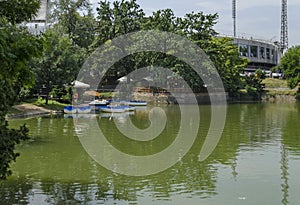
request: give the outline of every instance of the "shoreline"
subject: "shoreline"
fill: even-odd
[[[276,94],[276,95],[265,92],[259,98],[255,98],[255,97],[247,94],[243,94],[238,97],[229,98],[226,94],[226,101],[228,104],[235,103],[296,103],[300,101],[296,97],[296,95],[282,94]],[[11,107],[21,112],[17,113],[11,113],[6,115],[6,119],[12,119],[32,117],[39,116],[45,116],[52,115],[63,114],[63,110],[54,110],[48,109],[28,103],[17,105]],[[134,100],[141,100],[146,101],[150,104],[155,105],[178,104],[176,100],[172,95],[164,93],[157,94],[142,92],[134,92]],[[210,104],[210,96],[206,93],[195,93],[197,100],[199,105]],[[188,102],[184,104],[189,104]]]
[[[9,119],[24,118],[38,116],[45,116],[55,114],[60,114],[64,112],[61,110],[54,110],[48,109],[38,106],[29,103],[26,103],[22,104],[13,106],[11,107],[21,112],[17,113],[15,113],[7,114],[6,119]]]

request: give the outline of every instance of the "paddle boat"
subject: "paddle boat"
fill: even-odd
[[[76,114],[74,113],[82,114],[86,114],[91,112],[91,107],[89,106],[64,106],[64,113],[69,114]]]
[[[104,112],[115,113],[121,113],[126,111],[125,107],[123,106],[101,106],[100,109],[100,111]]]
[[[119,113],[123,112],[127,112],[134,111],[136,108],[134,106],[120,105],[109,105],[107,106],[100,106],[98,107],[100,111],[107,112],[119,112]]]
[[[134,111],[135,110],[135,106],[120,106],[122,107],[126,110],[124,111]]]
[[[146,106],[147,104],[147,102],[145,101],[131,100],[129,102],[128,100],[128,105],[131,106]]]
[[[102,118],[121,118],[125,117],[136,114],[132,111],[131,112],[127,112],[115,113],[104,112],[100,113],[99,117],[100,116]]]
[[[147,101],[131,100],[120,100],[122,101],[114,100],[109,100],[108,102],[111,104],[125,105],[130,106],[147,106]]]
[[[94,100],[88,104],[91,106],[104,106],[109,104],[109,100],[108,102],[106,99],[100,99],[98,100]]]
[[[80,114],[86,114],[91,112],[91,107],[89,106],[79,106],[81,107],[77,107],[77,113]]]

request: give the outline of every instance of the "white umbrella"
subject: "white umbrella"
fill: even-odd
[[[124,76],[118,79],[116,80],[119,82],[127,82],[127,76]],[[131,82],[134,80],[130,79],[130,83]]]
[[[90,88],[90,85],[76,80],[72,82],[73,87],[76,88]]]

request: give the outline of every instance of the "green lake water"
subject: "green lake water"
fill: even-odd
[[[200,120],[198,136],[187,154],[178,158],[177,163],[169,168],[157,174],[136,177],[119,174],[103,167],[95,161],[85,150],[80,142],[81,132],[85,130],[93,129],[90,124],[91,119],[97,122],[108,142],[120,151],[129,155],[143,156],[158,153],[169,147],[175,140],[180,128],[181,120],[179,106],[161,106],[167,117],[166,125],[162,133],[156,138],[149,141],[135,141],[125,137],[119,132],[114,123],[114,119],[120,124],[130,119],[133,124],[141,129],[147,129],[151,124],[148,118],[150,108],[138,110],[125,116],[113,115],[83,115],[73,119],[70,115],[10,120],[10,127],[17,127],[24,122],[29,127],[31,139],[21,144],[17,148],[21,155],[12,166],[13,175],[5,181],[0,182],[0,204],[120,204],[140,204],[217,205],[256,205],[260,204],[269,205],[300,205],[300,103],[294,104],[234,104],[228,105],[225,127],[221,138],[213,152],[205,161],[199,161],[199,153],[203,145],[210,123],[210,106],[203,105],[199,106],[200,114]],[[113,157],[108,153],[103,152],[103,157],[109,159]],[[151,166],[157,166],[156,161],[146,162]],[[173,153],[179,157],[180,151]],[[127,166],[135,166],[132,162]]]

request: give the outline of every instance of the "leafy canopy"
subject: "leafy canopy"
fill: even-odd
[[[294,88],[299,84],[300,80],[300,46],[296,46],[291,48],[284,54],[284,55],[281,60],[280,64],[280,68],[284,71],[285,77],[287,78],[289,87],[292,88]]]
[[[5,119],[8,109],[16,100],[17,94],[20,87],[32,83],[33,79],[28,66],[29,62],[33,56],[37,56],[39,53],[39,40],[32,36],[24,28],[15,25],[18,23],[29,20],[35,15],[39,6],[39,1],[31,0],[9,0],[5,1],[0,1],[0,179],[4,179],[11,174],[10,167],[11,161],[15,161],[19,154],[14,152],[15,145],[28,138],[27,134],[28,130],[24,125],[17,130],[8,128],[8,124]]]

